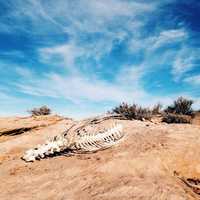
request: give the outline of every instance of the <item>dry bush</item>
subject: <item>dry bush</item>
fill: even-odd
[[[155,105],[154,106],[152,110],[152,114],[154,115],[161,114],[162,110],[162,104],[158,103]]]
[[[168,123],[191,123],[191,116],[185,115],[176,114],[170,113],[168,113],[164,115],[162,121]]]
[[[190,100],[182,97],[179,97],[178,99],[174,101],[173,105],[167,107],[167,109],[165,109],[166,114],[167,113],[170,113],[184,115],[192,115],[193,113],[192,107],[193,101],[194,100]]]
[[[32,116],[37,116],[46,115],[50,115],[51,113],[51,109],[46,106],[44,106],[37,108],[33,108],[32,110],[28,111]]]
[[[150,109],[146,108],[142,108],[142,107],[135,104],[130,105],[126,103],[123,103],[113,109],[111,113],[119,114],[123,116],[127,119],[130,120],[134,119],[139,120],[147,119],[147,120],[151,119],[152,115],[152,111]]]

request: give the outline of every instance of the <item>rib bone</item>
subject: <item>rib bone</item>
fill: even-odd
[[[73,153],[81,153],[92,152],[108,148],[114,145],[123,138],[124,135],[122,131],[122,125],[120,124],[116,124],[113,128],[109,129],[108,129],[102,133],[100,132],[96,133],[89,133],[85,132],[85,134],[79,134],[80,129],[77,129],[70,134],[64,133],[60,136],[56,137],[51,141],[47,141],[46,143],[42,145],[38,145],[38,147],[33,149],[27,150],[22,158],[24,160],[28,162],[35,161],[36,159],[40,160],[41,159],[57,153],[60,153],[66,150],[68,150]]]

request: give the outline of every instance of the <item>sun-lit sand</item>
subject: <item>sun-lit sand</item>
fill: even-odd
[[[25,150],[45,141],[48,138],[59,134],[72,124],[72,120],[61,118],[57,116],[51,116],[47,117],[27,118],[5,118],[0,120],[0,131],[2,136],[0,138],[0,199],[6,200],[14,199],[18,200],[29,199],[79,199],[83,200],[94,199],[99,199],[103,200],[112,199],[156,199],[160,200],[169,199],[173,200],[198,199],[198,193],[183,180],[196,180],[200,179],[200,125],[196,124],[175,124],[171,125],[163,123],[154,123],[147,121],[119,121],[123,124],[126,135],[124,140],[116,146],[106,150],[91,154],[85,154],[68,157],[64,156],[53,157],[31,163],[24,162],[21,158]],[[16,135],[6,135],[2,133],[21,128],[29,127],[31,129],[24,129],[25,131]]]

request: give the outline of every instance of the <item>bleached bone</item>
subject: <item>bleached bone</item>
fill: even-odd
[[[38,145],[38,147],[30,150],[26,151],[22,159],[28,162],[35,161],[36,159],[40,159],[53,155],[57,153],[60,153],[66,150],[70,151],[72,153],[81,153],[92,152],[108,148],[114,145],[119,141],[121,140],[124,135],[122,131],[122,124],[118,124],[113,127],[113,128],[109,129],[102,133],[100,132],[96,133],[88,133],[82,134],[80,135],[78,131],[73,132],[70,134],[63,134],[59,137],[55,137],[52,141],[48,141],[44,144],[42,145]]]
[[[90,136],[86,135],[81,137],[75,142],[74,147],[75,147],[74,150],[72,146],[72,149],[76,152],[80,151],[83,152],[87,152],[95,151],[103,149],[108,148],[116,144],[124,135],[122,131],[122,125],[119,124],[117,125],[103,133],[97,133],[96,135],[92,135]],[[80,149],[76,148],[79,147]]]

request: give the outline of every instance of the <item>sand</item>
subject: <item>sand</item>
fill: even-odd
[[[199,199],[200,195],[182,180],[190,179],[195,180],[200,179],[200,126],[196,124],[175,124],[171,125],[163,123],[156,123],[136,121],[119,121],[123,124],[126,135],[122,142],[111,148],[96,153],[71,156],[61,156],[53,157],[31,163],[24,162],[21,158],[25,150],[45,141],[48,138],[56,135],[67,129],[74,121],[66,119],[53,120],[52,116],[43,120],[46,126],[40,126],[36,128],[28,130],[23,133],[16,135],[0,137],[0,199],[5,200],[61,200],[125,200],[129,199],[144,200],[186,200]],[[27,119],[18,118],[18,128],[26,122],[27,124]],[[0,122],[0,130],[5,129],[8,125],[2,119]],[[29,119],[30,123],[35,124],[35,119]]]

